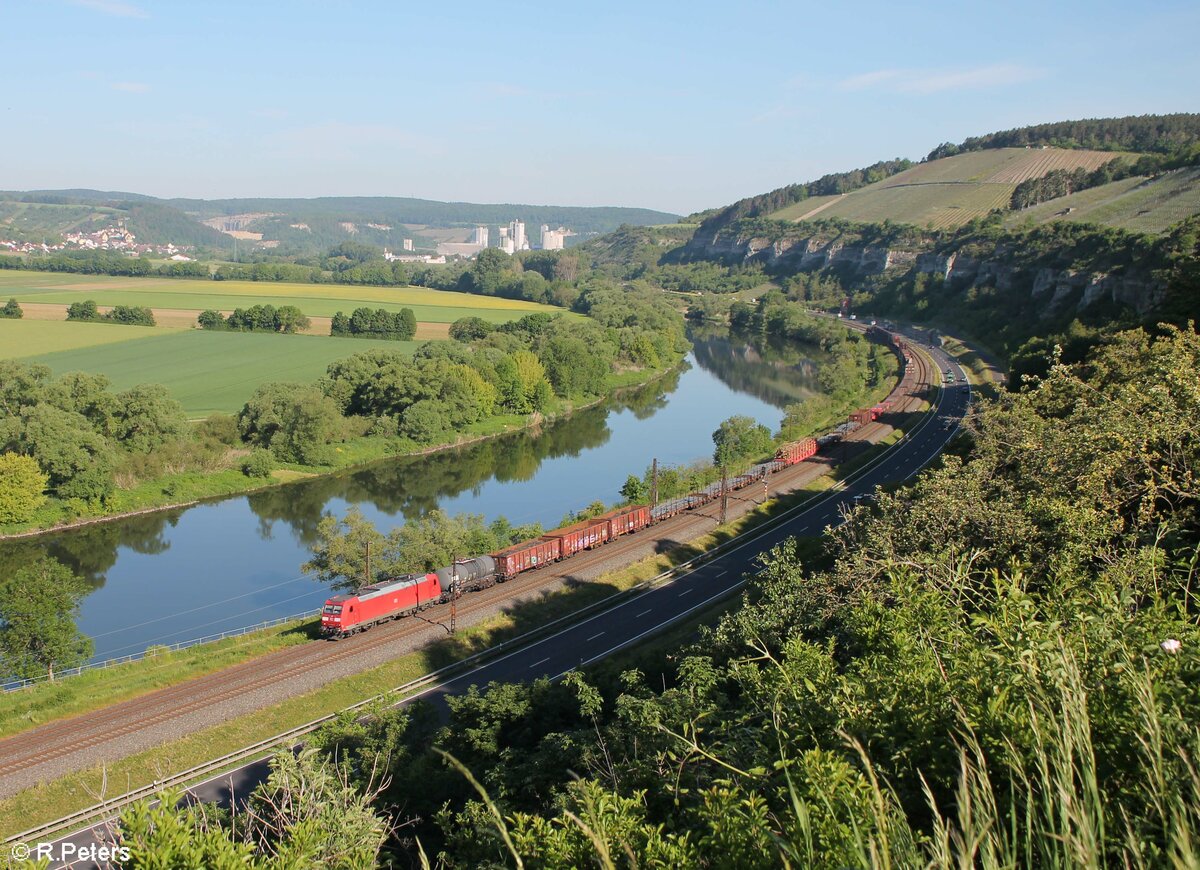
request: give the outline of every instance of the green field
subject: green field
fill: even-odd
[[[1096,223],[1138,232],[1161,233],[1173,224],[1200,213],[1200,168],[1190,168],[1164,174],[1156,178],[1138,177],[1129,178],[1062,197],[1014,213],[1007,221],[1011,227],[1028,221],[1039,223],[1060,220]]]
[[[297,305],[307,316],[330,317],[338,311],[349,312],[359,306],[397,310],[410,307],[419,322],[449,323],[466,316],[477,316],[492,322],[504,322],[538,311],[561,314],[561,309],[529,302],[412,287],[397,288],[234,281],[217,281],[156,278],[132,278],[19,271],[0,271],[0,298],[16,297],[20,302],[68,304],[92,298],[100,305],[139,305],[157,309],[226,310],[258,304]]]
[[[167,331],[128,326],[104,327],[145,336],[126,341],[24,356],[25,361],[48,364],[57,375],[71,370],[107,374],[116,390],[123,390],[140,383],[162,383],[181,402],[190,418],[200,418],[215,412],[237,412],[259,385],[273,381],[312,382],[324,374],[328,363],[375,347],[411,353],[420,343],[316,336],[213,332],[197,330]],[[18,331],[14,327],[42,325],[32,321],[2,322],[2,336]],[[93,324],[51,323],[47,325],[79,329]],[[7,340],[0,353],[11,357]]]
[[[12,320],[0,319],[0,358],[18,358],[138,340],[163,335],[164,328],[150,328],[111,324],[32,320]]]
[[[940,229],[955,228],[987,214],[993,209],[1006,207],[1017,184],[1026,179],[1040,177],[1055,169],[1071,170],[1080,167],[1091,170],[1113,159],[1129,156],[1122,153],[1050,148],[1044,149],[1004,148],[971,152],[920,164],[884,180],[840,196],[813,197],[791,205],[772,214],[772,218],[795,221],[834,218],[864,222],[890,221]]]

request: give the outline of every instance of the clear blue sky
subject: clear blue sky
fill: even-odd
[[[643,206],[684,213],[892,156],[919,158],[936,144],[1014,126],[1072,118],[1200,110],[1200,5],[1194,2],[801,3],[352,2],[253,2],[121,0],[8,0],[0,6],[0,189],[86,187],[192,197],[390,195],[484,202]]]

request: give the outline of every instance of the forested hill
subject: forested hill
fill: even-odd
[[[966,139],[960,144],[945,143],[932,150],[926,159],[933,160],[967,151],[1009,147],[1049,146],[1054,147],[1167,154],[1195,146],[1200,137],[1200,113],[1178,113],[1166,115],[1149,115],[1067,121],[1022,127]]]
[[[323,249],[350,239],[399,248],[404,237],[415,237],[431,248],[436,236],[423,237],[422,228],[462,228],[507,225],[512,220],[525,221],[528,236],[536,242],[539,225],[564,226],[584,238],[612,231],[623,224],[640,226],[674,222],[677,215],[642,208],[535,205],[514,203],[492,204],[436,201],[402,197],[244,198],[213,200],[177,198],[163,199],[127,192],[73,189],[0,192],[0,238],[34,241],[55,239],[63,232],[94,230],[123,218],[140,241],[217,248],[232,247],[232,238],[201,222],[209,219],[237,216],[236,229],[263,234],[263,239],[280,241],[293,253]]]
[[[677,215],[643,208],[556,206],[512,203],[486,204],[463,202],[446,202],[404,197],[323,197],[307,199],[287,198],[241,198],[218,200],[173,199],[166,202],[184,211],[203,217],[249,213],[278,213],[302,220],[315,219],[438,226],[497,225],[520,219],[534,229],[541,224],[569,227],[579,233],[599,233],[611,231],[622,224],[645,225],[675,222]]]

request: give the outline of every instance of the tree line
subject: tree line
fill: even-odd
[[[1022,127],[969,138],[958,144],[944,143],[931,151],[925,160],[930,161],[964,152],[995,148],[1049,146],[1057,147],[1167,154],[1194,153],[1200,138],[1200,113],[1177,113],[1162,115],[1147,115],[1065,121]]]
[[[298,307],[291,305],[277,306],[267,305],[253,305],[249,309],[237,308],[228,316],[222,315],[220,311],[211,309],[203,311],[198,317],[197,322],[202,329],[293,334],[311,327],[311,321]]]
[[[117,323],[127,325],[153,326],[157,323],[150,308],[141,306],[116,305],[108,312],[101,315],[94,300],[86,300],[68,305],[66,320],[71,321]]]

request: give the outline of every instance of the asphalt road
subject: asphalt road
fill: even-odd
[[[741,589],[757,555],[792,536],[818,535],[827,527],[841,523],[843,510],[853,505],[855,496],[871,494],[880,485],[908,479],[936,457],[954,434],[970,402],[971,391],[962,368],[939,349],[923,351],[933,358],[938,371],[953,371],[955,381],[944,385],[935,399],[935,413],[929,415],[912,432],[841,487],[797,508],[784,522],[744,539],[688,573],[622,601],[586,619],[414,695],[402,703],[421,698],[441,704],[447,695],[462,693],[471,685],[532,680],[543,676],[555,678],[614,654]],[[227,804],[233,796],[242,797],[267,775],[269,763],[263,758],[188,789],[195,799]],[[106,822],[55,841],[55,855],[61,855],[64,843],[83,848],[98,841]],[[58,861],[52,867],[93,867],[94,861],[70,863]]]

